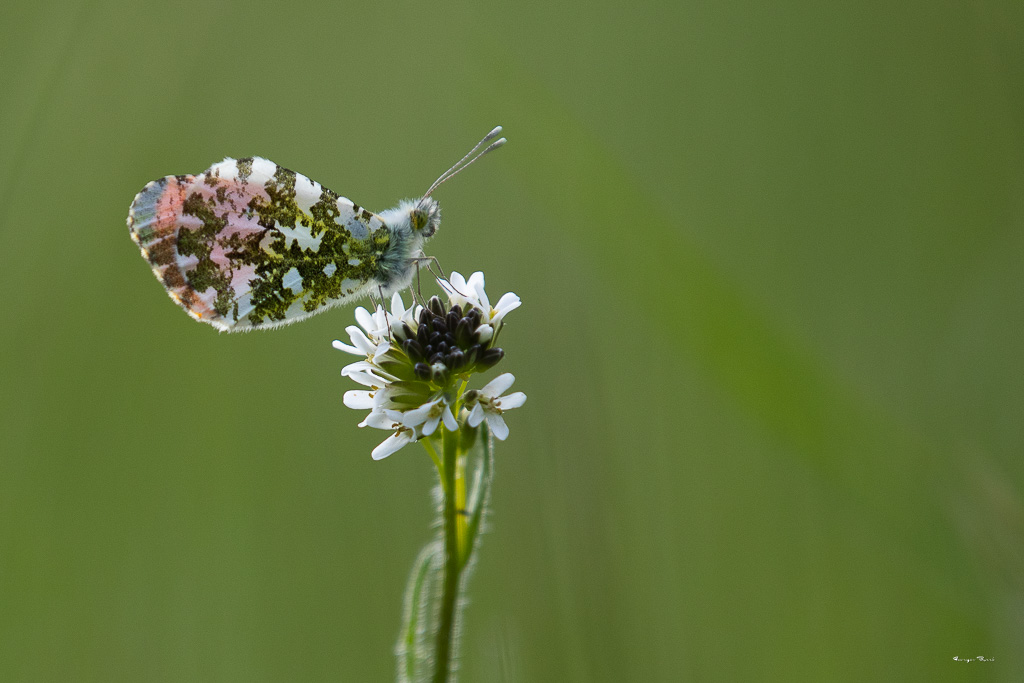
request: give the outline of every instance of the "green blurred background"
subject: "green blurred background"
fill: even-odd
[[[1017,0],[967,2],[355,3],[4,2],[0,10],[0,282],[5,304],[0,340],[0,681],[389,681],[405,574],[430,534],[432,466],[422,449],[408,448],[380,463],[368,456],[382,435],[356,429],[361,415],[342,407],[344,356],[329,346],[353,320],[346,308],[276,332],[229,336],[190,321],[165,295],[127,235],[127,205],[149,179],[199,171],[226,156],[266,155],[377,211],[418,193],[494,124],[504,124],[509,145],[437,192],[446,221],[428,248],[450,270],[485,270],[492,298],[512,289],[526,302],[509,318],[503,366],[530,397],[498,452],[493,515],[470,591],[463,647],[463,681],[1024,681],[1024,6]]]

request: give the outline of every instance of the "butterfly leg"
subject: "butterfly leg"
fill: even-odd
[[[448,277],[444,272],[437,258],[432,256],[428,257],[423,258],[432,264],[428,268],[432,275],[434,274],[433,270],[433,266],[436,266],[441,280],[448,281]]]
[[[389,340],[394,344],[397,345],[397,341],[395,339],[392,331],[392,327],[388,319],[387,308],[385,304],[385,299],[383,294],[382,287],[378,284],[377,290],[381,300],[381,311],[383,312],[385,325],[387,328]]]
[[[450,287],[461,295],[466,296],[464,293],[458,291],[451,282],[441,266],[437,258],[432,256],[419,255],[421,256],[413,257],[413,260],[417,262],[424,261],[428,263],[428,270],[434,277],[440,281],[447,282]],[[434,273],[434,266],[436,266],[438,272]]]
[[[428,262],[428,270],[436,279],[437,277],[430,264],[432,262],[436,264],[438,260],[434,257],[426,257],[421,250],[418,255],[411,257],[411,261],[416,267],[416,289],[414,292],[410,285],[410,290],[415,301],[418,295],[420,304],[426,307],[426,299],[422,293],[421,288],[420,269],[423,262]],[[440,271],[440,266],[438,263],[438,268]]]
[[[421,306],[425,304],[421,289],[421,282],[419,261],[415,260],[414,262],[416,266],[416,288],[413,292],[410,286],[411,295],[415,302],[417,299]]]

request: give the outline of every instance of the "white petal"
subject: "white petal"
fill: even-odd
[[[522,406],[526,400],[526,394],[522,392],[512,392],[514,393],[502,397],[496,401],[495,400],[496,407],[503,411],[510,410]]]
[[[477,328],[477,335],[480,343],[483,344],[489,341],[493,337],[494,329],[490,324],[483,324]]]
[[[499,396],[512,386],[515,380],[514,376],[510,373],[505,373],[498,376],[492,380],[480,390],[480,393],[489,398],[494,398]]]
[[[440,416],[436,416],[429,419],[425,422],[423,426],[421,431],[424,436],[428,436],[435,432],[440,421]]]
[[[360,349],[364,355],[371,356],[376,350],[376,344],[370,341],[360,328],[353,326],[349,326],[345,329],[349,334],[353,345]]]
[[[470,413],[467,419],[467,424],[473,428],[477,427],[484,418],[484,412],[480,403],[477,403]]]
[[[483,271],[475,271],[466,282],[467,286],[474,290],[483,290],[485,287],[485,279]]]
[[[418,326],[417,320],[418,314],[412,309],[408,309],[398,322],[407,324],[414,333]],[[398,327],[400,327],[399,323]]]
[[[392,315],[397,318],[401,318],[405,313],[406,311],[403,300],[399,292],[395,292],[392,297],[391,304]]]
[[[453,272],[447,281],[440,281],[440,285],[448,295],[450,299],[455,298],[463,298],[462,294],[465,290],[465,284],[458,273]]]
[[[518,296],[510,292],[505,294],[495,307],[496,314],[493,317],[491,322],[496,326],[500,324],[505,316],[510,312],[521,306],[521,301]]]
[[[450,274],[449,281],[452,286],[457,290],[461,292],[466,292],[469,288],[464,277],[458,271],[452,271]]]
[[[484,289],[482,273],[475,273],[474,275],[480,274],[479,282],[476,285],[474,291],[480,304],[480,308],[484,311],[486,318],[490,318],[491,309],[489,300]],[[472,287],[472,277],[470,284]]]
[[[373,354],[373,359],[375,362],[379,361],[381,357],[388,351],[390,347],[390,343],[387,341],[381,341],[376,348]]]
[[[453,432],[458,429],[458,423],[449,406],[446,405],[442,416],[446,427],[449,431]]]
[[[395,397],[401,393],[390,384],[382,389],[376,391],[374,397],[375,409],[391,409],[403,407],[394,401]]]
[[[517,308],[521,305],[521,301],[519,297],[512,292],[508,292],[501,297],[495,306],[495,309],[499,311],[508,312]]]
[[[372,340],[376,341],[382,334],[382,330],[386,329],[387,319],[387,313],[378,305],[372,313],[362,307],[358,307],[355,312],[355,316],[358,323],[366,332]]]
[[[340,341],[336,340],[332,342],[332,346],[336,349],[355,355],[365,355],[362,351],[355,347],[345,344]]]
[[[387,383],[369,372],[361,371],[355,371],[348,374],[348,377],[353,380],[365,386],[376,387],[384,387]]]
[[[356,320],[359,324],[366,332],[371,333],[375,331],[376,329],[374,318],[364,307],[360,306],[354,310]]]
[[[418,322],[423,306],[418,305],[414,308],[410,308],[405,314],[401,320],[408,325],[414,334],[415,334],[418,328]]]
[[[372,409],[375,404],[371,391],[351,390],[344,393],[343,403],[349,408],[358,410],[367,409]]]
[[[410,428],[421,424],[428,419],[437,401],[428,403],[415,409],[406,411],[402,417],[402,424]]]
[[[409,431],[404,431],[399,433],[391,435],[386,439],[371,452],[371,457],[375,460],[380,460],[389,456],[402,448],[406,445],[414,440],[412,435]]]
[[[358,361],[345,366],[341,371],[341,376],[348,376],[357,371],[373,371],[377,369],[374,365],[364,360],[362,361]]]
[[[389,417],[384,410],[379,410],[375,409],[358,425],[361,427],[369,426],[378,429],[395,430],[395,420]]]
[[[502,441],[506,439],[509,433],[509,429],[501,416],[495,413],[488,412],[486,415],[487,422],[489,427],[496,438]]]
[[[381,309],[380,312],[379,324],[376,333],[375,339],[379,341],[382,340],[386,341],[390,339],[391,325],[394,321],[393,316]]]
[[[471,306],[480,307],[479,301],[477,301],[475,293],[475,280],[471,277],[469,283],[464,279],[462,275],[457,272],[452,272],[448,282],[441,284],[449,295],[449,300],[452,305],[459,305],[465,308]]]
[[[345,366],[341,372],[342,376],[351,377],[354,379],[356,374],[361,373],[373,379],[372,384],[365,380],[355,380],[367,386],[385,386],[394,381],[399,379],[384,371],[379,367],[372,364],[366,361],[361,361]]]

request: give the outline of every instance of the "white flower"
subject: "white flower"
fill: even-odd
[[[506,396],[501,395],[511,387],[515,380],[514,376],[510,373],[504,373],[494,379],[477,392],[476,403],[471,411],[467,421],[470,427],[476,427],[486,418],[489,427],[496,438],[503,441],[507,438],[509,430],[502,417],[503,412],[524,405],[527,396],[522,392],[515,392]]]
[[[441,283],[449,295],[447,305],[435,296],[425,305],[412,304],[408,309],[399,293],[392,295],[389,310],[379,303],[372,313],[362,306],[355,309],[356,324],[346,328],[350,343],[334,340],[333,347],[360,358],[342,369],[341,374],[364,386],[344,393],[343,403],[351,409],[371,411],[359,425],[393,432],[371,452],[374,459],[382,459],[418,439],[434,435],[442,423],[448,432],[457,432],[461,427],[453,409],[472,374],[485,371],[500,362],[505,352],[495,344],[506,314],[522,304],[516,294],[506,293],[493,308],[485,291],[483,272],[474,272],[468,280],[454,271],[450,282]],[[519,392],[502,397],[515,380],[509,373],[496,378],[479,391],[465,392],[468,425],[476,428],[485,418],[496,437],[504,441],[509,432],[501,414],[524,403],[526,396]]]
[[[403,425],[411,428],[420,426],[423,435],[428,436],[434,432],[442,418],[447,429],[454,432],[458,429],[458,424],[448,404],[442,397],[427,403],[415,409],[404,412],[402,420]]]
[[[356,320],[372,339],[376,342],[386,341],[388,337],[388,325],[387,314],[379,304],[371,315],[364,307],[360,306],[356,308],[354,312]]]
[[[375,460],[380,460],[396,452],[405,446],[417,440],[420,436],[416,429],[405,426],[402,422],[403,414],[395,410],[382,410],[374,409],[358,426],[363,427],[367,426],[395,432],[376,447],[371,453],[371,457]]]
[[[416,318],[423,306],[416,306],[406,309],[401,295],[396,292],[392,297],[391,304],[392,310],[389,314],[381,305],[377,306],[372,314],[361,306],[356,308],[354,312],[356,320],[363,330],[353,326],[346,327],[352,346],[336,340],[333,343],[334,348],[356,355],[365,355],[368,361],[376,363],[388,349],[391,339],[391,329],[406,322],[414,331],[417,327]]]
[[[511,292],[504,294],[493,308],[485,291],[485,281],[483,273],[479,271],[474,272],[467,281],[460,273],[453,271],[450,276],[448,282],[440,281],[441,285],[449,295],[450,303],[459,305],[465,309],[469,306],[479,309],[483,315],[482,322],[494,328],[498,327],[507,313],[517,308],[522,304],[518,296]]]
[[[346,328],[352,345],[336,340],[332,344],[334,348],[358,356],[364,356],[365,360],[353,363],[343,368],[341,372],[342,376],[349,376],[358,371],[370,371],[392,382],[398,379],[383,370],[380,366],[391,346],[392,338],[391,329],[397,329],[403,322],[413,330],[417,329],[416,319],[423,307],[416,306],[406,309],[400,294],[395,293],[392,298],[392,313],[386,312],[382,306],[378,306],[372,314],[362,307],[355,308],[355,316],[362,329],[352,325]]]
[[[497,326],[501,324],[503,319],[507,313],[521,306],[521,300],[515,293],[509,292],[502,296],[494,307],[490,309],[490,325]]]
[[[355,326],[348,326],[346,330],[349,334],[352,345],[346,344],[338,340],[331,342],[334,348],[357,356],[361,355],[366,357],[367,361],[376,363],[390,347],[389,343],[386,339],[370,339],[362,330]],[[360,307],[356,312],[361,311],[369,316],[368,312]]]
[[[458,271],[452,271],[447,281],[439,280],[441,286],[449,296],[450,305],[458,305],[465,310],[469,307],[475,307],[484,312],[484,306],[477,291],[483,291],[484,285],[484,277],[482,272],[478,271],[472,274],[468,282]]]
[[[393,328],[400,327],[402,323],[407,324],[414,332],[417,328],[417,318],[423,306],[414,305],[407,309],[405,308],[403,299],[397,291],[392,297],[391,304],[392,311],[389,315],[389,323]]]
[[[353,409],[364,409],[393,408],[397,406],[392,400],[401,392],[387,379],[382,378],[370,371],[360,369],[346,372],[358,364],[353,364],[343,369],[342,376],[346,375],[355,381],[369,387],[369,390],[351,390],[344,393],[343,401],[346,406]]]

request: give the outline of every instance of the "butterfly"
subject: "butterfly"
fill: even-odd
[[[440,224],[440,206],[431,196],[438,186],[505,142],[499,125],[431,185],[421,198],[401,201],[396,207],[375,214],[302,175],[259,157],[223,160],[198,175],[171,175],[148,183],[132,202],[127,221],[131,236],[172,299],[196,319],[224,332],[275,328],[298,321],[355,298],[376,293],[386,297],[410,285],[418,263],[428,260],[420,249],[424,241],[435,234]]]

